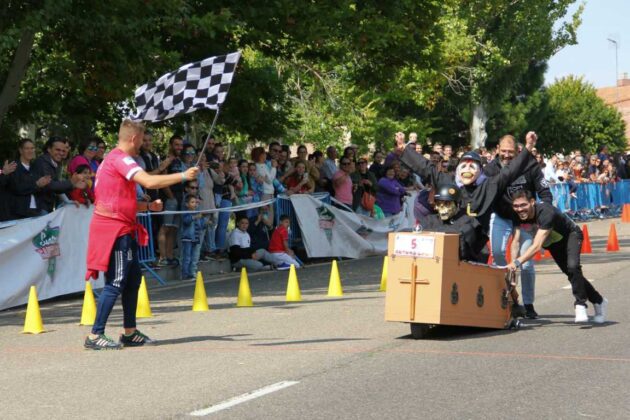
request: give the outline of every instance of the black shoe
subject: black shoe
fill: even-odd
[[[525,309],[526,313],[525,312],[525,317],[529,319],[537,319],[538,317],[538,315],[534,308],[533,304],[526,304],[524,305]]]
[[[521,305],[514,303],[511,309],[511,313],[513,318],[525,317],[526,316],[526,312],[525,308]]]
[[[87,336],[83,346],[87,349],[96,350],[119,350],[123,347],[121,344],[117,343],[108,337],[104,334],[100,334],[97,338],[91,340],[89,336]]]
[[[120,341],[121,346],[130,347],[148,345],[156,345],[157,341],[151,339],[136,329],[131,335],[121,334],[119,342]]]

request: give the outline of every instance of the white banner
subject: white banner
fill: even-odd
[[[387,241],[389,232],[411,229],[415,226],[415,218],[413,212],[414,195],[406,197],[402,211],[397,215],[380,220],[339,209],[324,203],[306,194],[297,194],[289,196],[301,229],[303,243],[310,258],[329,257],[336,257],[359,258],[372,255],[385,255],[387,251]]]
[[[28,303],[30,285],[36,285],[38,298],[42,300],[65,294],[81,292],[85,289],[86,256],[89,226],[93,208],[67,206],[46,216],[22,221],[0,230],[0,310]],[[102,276],[92,284],[96,288],[103,287]]]

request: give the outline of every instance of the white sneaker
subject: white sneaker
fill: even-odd
[[[575,305],[575,323],[579,323],[588,322],[588,319],[587,310],[586,306],[581,305],[577,304],[579,305]]]
[[[601,304],[594,304],[595,314],[593,321],[596,323],[601,324],[605,323],[607,318],[607,310],[608,300],[604,297],[603,300]]]

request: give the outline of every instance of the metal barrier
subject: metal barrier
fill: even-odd
[[[142,267],[151,273],[160,284],[165,285],[166,283],[149,264],[156,260],[155,254],[153,233],[150,213],[137,213],[137,221],[144,226],[148,233],[149,240],[147,246],[138,246],[139,261]]]
[[[585,220],[592,218],[602,218],[606,216],[616,216],[621,210],[623,204],[630,203],[630,180],[623,180],[617,182],[604,184],[596,183],[581,183],[570,185],[566,183],[554,184],[550,186],[551,191],[554,198],[553,204],[562,211],[567,213],[576,219]]]
[[[280,216],[285,215],[289,216],[291,223],[291,228],[289,234],[289,246],[293,247],[297,243],[302,241],[301,230],[294,210],[289,197],[284,194],[279,194],[275,202],[274,206],[275,224],[278,225]],[[326,204],[331,204],[330,194],[326,192],[321,192],[319,193],[312,193],[311,196]]]

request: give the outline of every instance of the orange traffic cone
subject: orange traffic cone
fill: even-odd
[[[542,259],[547,259],[551,258],[551,255],[549,250],[547,249],[545,249],[542,256]]]
[[[589,235],[588,228],[586,224],[584,224],[582,228],[583,234],[583,241],[581,251],[582,254],[588,254],[592,253],[591,243]]]
[[[535,252],[537,253],[535,254],[533,260],[536,261],[540,261],[542,259],[542,255],[540,251],[539,252]]]
[[[623,208],[621,221],[625,223],[630,223],[630,203],[626,204],[624,204]]]
[[[616,252],[620,250],[618,241],[617,236],[616,229],[614,223],[611,223],[608,239],[607,246],[607,251],[610,252]]]

